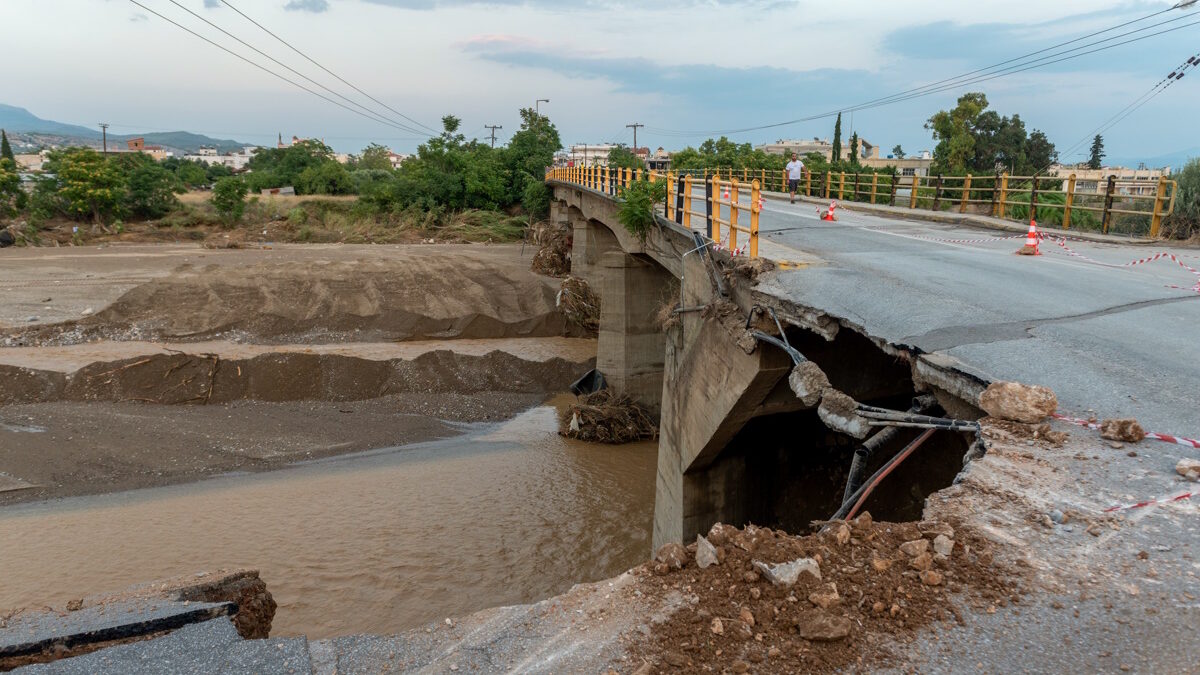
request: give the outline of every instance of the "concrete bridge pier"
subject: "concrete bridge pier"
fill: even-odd
[[[676,288],[674,279],[665,269],[649,260],[617,250],[608,250],[599,257],[601,312],[597,359],[597,367],[615,391],[624,393],[653,411],[659,411],[663,394],[665,334],[657,316],[661,307],[670,302]]]

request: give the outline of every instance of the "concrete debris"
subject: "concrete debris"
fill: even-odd
[[[666,564],[669,568],[678,570],[683,568],[686,563],[688,557],[688,553],[685,547],[678,543],[673,542],[662,545],[656,553],[655,558],[657,562]]]
[[[953,539],[955,535],[953,527],[947,523],[938,521],[921,521],[917,523],[918,531],[927,538],[934,538],[938,535],[944,535],[949,538]]]
[[[810,361],[804,361],[793,368],[788,379],[789,386],[795,394],[805,406],[810,407],[816,406],[821,400],[824,392],[831,386],[827,376],[816,364]]]
[[[1056,395],[1050,389],[1042,386],[1010,382],[994,382],[980,395],[980,407],[991,416],[1013,421],[1031,424],[1040,422],[1055,412],[1057,405]]]
[[[914,558],[909,562],[909,567],[915,570],[922,571],[929,570],[933,564],[933,559],[929,552],[925,552]]]
[[[919,539],[908,541],[900,545],[899,549],[901,553],[911,558],[921,555],[929,550],[929,541],[925,539]]]
[[[938,555],[945,556],[949,556],[952,552],[954,545],[953,540],[943,535],[938,535],[933,542],[933,549]]]
[[[835,529],[835,535],[836,541],[839,546],[843,546],[849,542],[851,537],[851,530],[844,522]]]
[[[755,560],[751,563],[769,581],[776,586],[791,587],[798,581],[801,573],[807,572],[819,580],[821,579],[820,567],[816,560],[809,558],[799,558],[793,561],[776,564],[770,564]]]
[[[699,568],[704,569],[719,562],[716,549],[703,535],[697,535],[695,560]]]
[[[1180,459],[1175,468],[1176,472],[1187,479],[1192,481],[1196,481],[1200,482],[1200,461],[1188,458]]]
[[[939,586],[943,583],[944,579],[943,575],[939,572],[931,569],[920,572],[919,577],[924,585],[931,586]]]
[[[1100,422],[1100,433],[1102,438],[1113,441],[1138,442],[1145,438],[1146,433],[1136,419],[1105,419]]]
[[[812,641],[823,642],[840,640],[846,638],[850,633],[852,624],[848,618],[829,614],[821,610],[813,610],[802,615],[795,625],[801,638]]]
[[[860,440],[865,438],[869,435],[873,428],[867,419],[857,414],[857,402],[847,395],[832,388],[828,388],[823,392],[820,404],[818,408],[818,416],[830,429],[844,433]]]
[[[715,546],[720,547],[728,545],[736,535],[740,534],[739,529],[731,525],[720,523],[716,523],[711,527],[706,539]]]

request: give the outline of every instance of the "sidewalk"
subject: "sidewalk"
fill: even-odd
[[[949,212],[938,212],[922,209],[911,209],[904,207],[848,201],[839,201],[838,208],[849,211],[858,211],[882,217],[916,220],[983,228],[1025,234],[1028,230],[1028,225],[995,217],[976,214]],[[1059,228],[1045,227],[1039,224],[1038,229],[1044,233],[1069,236],[1073,238],[1098,243],[1133,245],[1162,244],[1159,240],[1147,238],[1137,238],[1077,230],[1064,230]],[[797,199],[820,206],[828,206],[828,199],[798,195]],[[790,199],[786,192],[762,191],[764,197],[780,200]]]

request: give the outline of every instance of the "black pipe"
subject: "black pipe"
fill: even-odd
[[[899,427],[891,426],[882,428],[856,448],[849,471],[843,497],[843,508],[862,485],[863,474],[872,453],[895,438],[899,431]],[[936,398],[927,395],[915,398],[908,412],[914,414],[928,411],[936,405]]]

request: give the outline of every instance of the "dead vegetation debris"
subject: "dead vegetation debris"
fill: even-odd
[[[869,670],[879,666],[901,667],[890,646],[908,641],[921,629],[937,622],[961,622],[960,608],[963,603],[987,612],[1020,600],[1016,575],[996,564],[989,540],[944,522],[876,523],[865,513],[851,522],[835,522],[821,534],[800,537],[753,525],[740,529],[717,523],[706,537],[686,547],[668,544],[655,559],[634,571],[642,577],[644,591],[656,597],[682,593],[687,603],[673,615],[651,626],[649,633],[636,639],[632,649],[635,662],[642,658],[651,666],[646,672],[831,672],[852,665]],[[715,555],[702,555],[707,565],[702,569],[697,562],[698,553],[706,551],[706,543],[715,548]]]
[[[560,420],[560,435],[590,442],[617,444],[656,439],[658,434],[658,419],[648,410],[624,394],[615,394],[606,389],[582,397],[565,409]]]
[[[574,276],[567,276],[562,282],[556,300],[557,307],[567,320],[592,334],[598,334],[600,319],[600,299],[585,280]]]
[[[571,274],[571,256],[573,233],[568,224],[544,222],[531,226],[530,235],[534,243],[539,247],[532,260],[531,270],[536,273],[554,277],[561,277]]]

